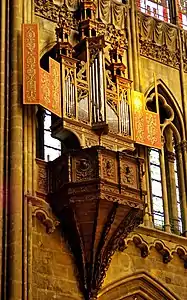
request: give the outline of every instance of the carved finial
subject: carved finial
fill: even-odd
[[[98,28],[98,24],[99,24],[96,20],[96,4],[94,0],[81,0],[80,7],[80,21],[79,25],[82,39],[85,37],[90,37],[97,36]]]
[[[94,0],[81,0],[81,5],[80,3],[81,11],[81,18],[82,22],[84,20],[90,19],[95,21],[96,15],[96,5]]]
[[[56,27],[57,46],[58,50],[58,55],[65,55],[69,57],[72,57],[73,48],[69,40],[70,35],[71,31],[71,29],[66,20],[62,19],[60,19],[58,25],[57,29]]]

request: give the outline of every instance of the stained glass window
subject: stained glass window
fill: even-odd
[[[153,218],[154,226],[159,229],[164,229],[164,214],[163,203],[162,192],[161,173],[160,164],[159,151],[155,149],[151,149],[149,158],[150,162],[150,170],[151,188],[152,206]]]
[[[168,22],[170,22],[169,2],[169,0],[154,0],[156,1],[150,0],[137,0],[137,4],[140,10],[143,12],[159,19]]]
[[[176,191],[177,205],[178,221],[179,232],[182,232],[182,221],[181,206],[180,201],[179,186],[178,177],[177,164],[176,157],[174,163],[175,179]]]
[[[51,113],[47,111],[45,111],[44,124],[44,153],[45,161],[51,161],[55,159],[59,156],[61,155],[61,142],[51,136],[51,128],[50,130],[51,124]]]
[[[178,4],[179,16],[179,20],[181,27],[184,27],[182,28],[187,29],[187,1],[185,0],[178,0]]]

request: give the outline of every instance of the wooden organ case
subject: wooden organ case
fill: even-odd
[[[125,48],[124,40],[115,41],[109,49],[103,30],[103,23],[96,18],[96,8],[95,1],[87,0],[81,0],[79,15],[79,41],[73,47],[69,39],[71,30],[67,25],[66,20],[62,20],[56,30],[57,40],[56,51],[57,59],[60,63],[61,73],[61,90],[62,118],[55,118],[52,123],[52,135],[64,141],[71,132],[79,138],[80,147],[75,149],[70,145],[58,159],[47,163],[47,169],[49,181],[46,190],[48,200],[54,212],[61,222],[63,231],[74,255],[79,273],[80,284],[85,300],[97,299],[97,295],[105,276],[113,254],[117,250],[124,247],[124,238],[142,221],[144,206],[144,197],[145,193],[142,188],[143,162],[139,157],[128,154],[121,150],[127,150],[133,153],[134,147],[133,143],[131,107],[131,82],[126,76],[126,68],[123,62],[123,56]],[[108,51],[108,57],[106,58],[106,51]]]

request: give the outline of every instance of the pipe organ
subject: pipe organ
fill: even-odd
[[[95,124],[99,122],[103,122],[106,120],[105,105],[105,88],[104,75],[103,58],[103,54],[102,49],[98,51],[97,50],[96,54],[91,57],[90,62],[90,68],[89,66],[90,75],[89,80],[90,78],[90,99],[92,106],[92,124]]]
[[[131,95],[131,82],[125,76],[125,66],[119,60],[116,54],[116,63],[113,55],[110,63],[106,65],[105,48],[106,46],[103,34],[98,36],[84,37],[82,39],[78,44],[72,47],[72,51],[68,51],[67,55],[59,53],[58,58],[61,64],[61,72],[63,113],[63,117],[69,119],[78,121],[91,126],[94,131],[101,133],[114,132],[120,135],[130,137],[132,132],[130,99]],[[59,44],[58,49],[62,49],[67,48],[67,41],[63,43],[62,38],[59,42],[57,38]],[[72,52],[72,56],[68,54]]]

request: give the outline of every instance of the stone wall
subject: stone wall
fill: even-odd
[[[59,229],[57,229],[51,234],[46,233],[46,228],[40,222],[38,219],[34,218],[33,227],[32,241],[33,245],[32,250],[33,254],[32,269],[32,280],[33,286],[32,290],[33,300],[40,300],[59,299],[68,300],[75,299],[79,300],[82,299],[81,295],[78,288],[78,284],[76,278],[76,271],[74,266],[73,259],[71,253],[62,237]]]
[[[99,299],[105,300],[114,299],[119,299],[115,296],[117,295],[116,288],[114,288],[115,283],[119,287],[125,278],[127,282],[132,276],[139,277],[146,275],[149,279],[149,276],[162,287],[162,290],[166,289],[168,291],[173,295],[174,299],[179,299],[183,300],[187,299],[187,283],[186,278],[187,274],[187,270],[184,266],[184,263],[175,252],[172,254],[171,259],[168,263],[164,263],[162,253],[159,253],[154,246],[150,247],[148,256],[144,258],[141,256],[141,252],[139,248],[135,245],[133,241],[129,241],[126,249],[122,252],[116,252],[114,255],[106,277],[103,286],[103,291],[101,291]],[[163,298],[160,296],[159,300],[161,299],[171,299],[166,296]],[[170,237],[170,242],[168,239],[168,243],[172,243],[172,234]],[[132,287],[134,290],[138,289],[138,283],[136,287]],[[127,296],[127,294],[122,294],[122,290],[120,296]],[[124,292],[128,293],[130,289],[126,289]],[[111,298],[109,292],[105,293],[111,289]],[[159,235],[157,232],[157,240],[159,240]],[[149,233],[146,237],[150,238]],[[155,290],[153,293],[157,291],[155,286]],[[155,299],[153,294],[154,297],[150,299]],[[145,280],[143,278],[142,282]]]

